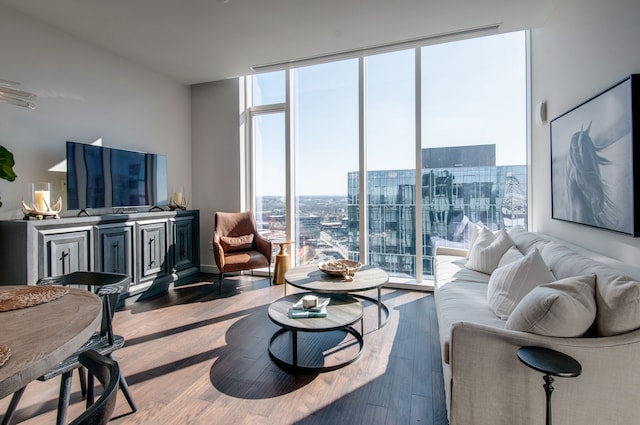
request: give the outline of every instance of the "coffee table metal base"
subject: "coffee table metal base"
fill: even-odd
[[[378,288],[378,295],[377,299],[367,296],[360,294],[350,293],[349,295],[355,298],[361,299],[369,302],[377,306],[378,310],[378,329],[379,329],[386,325],[390,317],[389,309],[381,300],[381,290],[382,289]],[[384,317],[382,316],[384,312]]]
[[[281,367],[299,370],[317,372],[325,372],[335,370],[343,367],[355,362],[361,357],[364,347],[364,341],[362,335],[357,330],[352,327],[347,327],[340,330],[320,333],[316,332],[301,332],[304,334],[315,334],[314,336],[318,338],[326,337],[329,333],[351,334],[356,340],[352,342],[358,345],[357,352],[346,359],[329,365],[325,364],[325,356],[320,353],[315,356],[305,356],[303,359],[299,358],[298,345],[298,334],[300,331],[282,328],[275,332],[271,338],[269,345],[269,354],[273,361]],[[335,347],[335,350],[355,351],[355,347],[343,347],[340,345]],[[291,335],[290,341],[283,341],[288,335]],[[344,346],[352,343],[343,342]],[[290,348],[290,355],[287,351],[286,348]]]

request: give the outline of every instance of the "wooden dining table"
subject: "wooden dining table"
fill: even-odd
[[[11,349],[11,355],[4,365],[0,366],[0,399],[17,391],[49,370],[79,349],[100,326],[102,303],[97,295],[84,289],[69,288],[69,292],[60,298],[35,306],[0,312],[0,344],[5,344]],[[20,286],[0,286],[0,291],[14,290]]]

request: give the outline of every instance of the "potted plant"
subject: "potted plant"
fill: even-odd
[[[17,177],[13,169],[15,162],[12,153],[2,146],[0,146],[0,178],[1,178],[10,182],[14,181]],[[0,200],[0,207],[2,206],[2,202]]]

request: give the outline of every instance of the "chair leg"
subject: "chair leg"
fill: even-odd
[[[85,398],[87,395],[87,381],[84,367],[80,366],[78,369],[79,378],[80,382],[81,390],[82,397]]]
[[[62,373],[61,378],[61,384],[58,402],[58,407],[56,423],[58,425],[64,425],[70,397],[72,376],[72,371]]]
[[[220,283],[219,294],[222,295],[222,288],[223,278],[223,274],[221,271],[220,276]]]
[[[125,376],[121,376],[119,383],[119,385],[128,403],[132,410],[132,412],[136,412],[137,408],[130,393],[128,385],[124,377]]]
[[[132,410],[132,412],[136,412],[137,408],[135,402],[134,402],[124,375],[121,374],[119,382],[120,389],[121,389],[128,403]],[[112,360],[116,361],[115,357],[114,356],[112,352],[109,356]]]
[[[6,412],[3,420],[2,425],[9,425],[12,419],[20,399],[26,388],[25,386],[14,393],[11,400]]]
[[[269,265],[268,269],[268,273],[269,281],[270,286],[272,286],[272,278],[271,269]]]
[[[86,374],[88,375],[85,383],[86,387],[86,408],[88,409],[94,402],[94,376],[90,373]],[[82,375],[84,379],[84,370],[82,374]]]

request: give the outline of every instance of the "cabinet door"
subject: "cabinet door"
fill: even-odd
[[[140,224],[140,269],[142,278],[167,273],[168,267],[166,263],[167,259],[166,226],[167,222]]]
[[[193,223],[194,221],[193,217],[177,218],[173,222],[173,244],[172,246],[173,262],[174,271],[178,271],[193,267],[195,263],[194,252],[195,252],[194,245],[193,231],[194,227]]]
[[[71,273],[77,271],[86,271],[90,270],[89,266],[90,258],[90,240],[89,231],[72,232],[55,234],[43,234],[44,250],[43,254],[44,264],[44,269],[40,277],[56,276]]]
[[[132,230],[131,226],[118,226],[120,227],[102,228],[98,228],[99,239],[97,267],[99,271],[105,272],[126,274],[133,277],[132,262]]]

